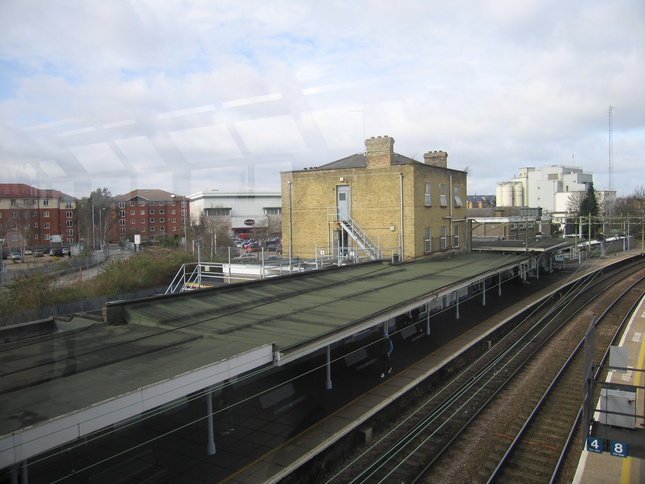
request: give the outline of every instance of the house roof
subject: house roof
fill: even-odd
[[[187,199],[182,195],[175,195],[164,190],[156,189],[137,189],[125,194],[115,197],[117,201],[125,201],[137,198],[149,201],[165,201],[170,200],[173,198],[180,200]]]
[[[322,170],[348,169],[355,168],[364,168],[367,166],[365,153],[358,153],[329,163],[318,167],[315,169]],[[417,163],[423,163],[397,153],[393,153],[393,158],[392,165],[403,165]]]
[[[64,200],[78,200],[71,196],[57,190],[49,189],[42,190],[25,184],[0,184],[0,198],[8,198],[12,197],[19,198],[58,198]]]

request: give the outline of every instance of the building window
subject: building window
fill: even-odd
[[[16,206],[17,204],[17,200],[15,199],[11,199],[10,204],[12,206]]]
[[[155,231],[155,227],[153,226],[150,227],[150,232],[154,232]]]
[[[38,238],[38,234],[34,234],[33,237],[34,240],[37,240]]]
[[[424,242],[424,250],[427,254],[428,253],[432,252],[432,240],[431,236],[432,234],[431,227],[425,227]]]
[[[460,244],[460,234],[459,230],[460,226],[459,225],[455,225],[453,226],[454,238],[454,246],[455,248],[459,248]]]
[[[130,210],[130,214],[131,216],[135,215],[135,210]]]
[[[454,188],[453,186],[454,196],[454,206],[458,208],[463,207],[463,203],[460,197],[460,187],[456,186]]]
[[[447,247],[446,239],[447,235],[447,231],[446,226],[441,226],[440,246],[440,250],[445,250]]]
[[[120,228],[119,231],[121,235],[122,235],[126,234],[126,229],[124,228]]]
[[[176,223],[176,218],[172,218],[171,222],[174,223]]]
[[[43,200],[43,206],[48,206],[49,204],[49,200]]]
[[[159,212],[160,214],[164,214],[165,212],[165,210],[164,209],[160,209]]]
[[[430,207],[431,205],[431,184],[429,183],[425,183],[424,203],[424,205]]]
[[[163,231],[161,232],[165,231],[165,227],[164,226],[160,226],[160,231]]]
[[[160,218],[159,221],[161,223],[165,223],[165,218]]]
[[[146,205],[147,204],[143,201],[139,202],[139,204],[141,207],[145,207]]]
[[[140,230],[140,232],[144,233],[146,232],[146,228],[145,227],[141,227]]]
[[[154,206],[154,201],[150,201],[149,204],[149,206]]]
[[[125,202],[119,202],[118,206],[119,206],[120,209],[124,209],[125,207]]]
[[[120,210],[119,213],[119,217],[122,218],[126,216],[126,214],[125,210]]]
[[[264,215],[281,215],[281,207],[265,207],[264,210]]]
[[[67,211],[66,214],[66,218],[73,218],[73,212],[71,211]]]
[[[159,206],[163,206],[165,205],[165,201],[159,201],[158,204]]]
[[[44,225],[44,229],[48,229],[50,228],[50,224],[49,222],[45,222]]]
[[[73,222],[72,220],[68,220],[67,222],[66,220],[66,226],[69,227],[73,227]]]
[[[154,209],[150,209],[149,212],[149,214],[154,214],[155,213]]]
[[[50,217],[50,213],[49,211],[45,211],[44,210],[43,215],[45,218],[49,218]]]
[[[204,209],[204,212],[206,216],[231,216],[232,210],[232,208],[227,208],[217,207],[215,208],[210,208]],[[174,209],[172,213],[175,213]]]
[[[25,206],[29,206],[29,200],[25,200],[27,199],[23,200],[23,205]],[[66,208],[70,208],[72,207],[68,207]]]
[[[177,228],[176,230],[176,226],[172,226],[171,229],[172,232],[176,232]]]
[[[72,236],[74,235],[73,230],[74,229],[67,229],[66,235],[68,236]],[[68,241],[69,243],[69,240]]]
[[[143,217],[140,221],[141,224],[145,224],[146,223],[144,218]]]
[[[441,207],[447,207],[446,187],[447,186],[442,184],[441,186],[440,184],[440,203]]]
[[[17,216],[18,216],[16,211],[12,211],[11,213],[11,217],[13,218],[17,218]]]
[[[140,215],[143,215],[141,216],[145,215],[145,210],[140,210]]]
[[[72,209],[74,208],[72,203],[71,202],[67,202],[65,208],[68,209]]]
[[[155,224],[155,220],[154,218],[150,218],[149,221],[149,223],[153,224],[154,222]]]
[[[131,225],[135,224],[135,219],[130,219],[130,223]]]
[[[125,219],[119,219],[119,225],[124,226],[126,225],[126,223]]]
[[[50,240],[51,238],[50,234],[45,234],[44,237],[45,240]]]
[[[130,201],[130,206],[132,207],[136,206],[136,202],[132,201]]]
[[[36,222],[33,223],[33,228],[38,228],[38,223]]]
[[[176,210],[174,209],[172,209],[171,212],[171,214],[174,214],[172,215],[176,214]]]

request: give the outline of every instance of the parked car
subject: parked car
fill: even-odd
[[[35,258],[36,257],[43,257],[44,253],[43,249],[36,249],[33,254]]]
[[[33,253],[31,249],[25,249],[24,254],[25,255],[32,255]]]
[[[58,257],[62,257],[64,254],[62,248],[54,248],[50,250],[50,255],[53,256]]]
[[[245,249],[247,253],[256,252],[260,252],[262,249],[260,245],[256,243],[254,243],[246,246]]]
[[[21,260],[21,256],[19,252],[15,251],[13,252],[11,252],[10,256],[11,260],[16,261]]]
[[[257,254],[251,253],[243,253],[234,258],[235,261],[242,261],[240,262],[249,261],[254,261],[258,259],[258,258]]]

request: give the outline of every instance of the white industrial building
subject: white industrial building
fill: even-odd
[[[544,214],[551,215],[553,223],[563,226],[566,222],[567,214],[571,212],[571,198],[585,193],[593,180],[593,174],[583,172],[582,168],[560,165],[553,165],[540,168],[530,167],[521,168],[519,175],[509,181],[498,182],[496,190],[497,207],[524,207],[541,208]],[[615,198],[615,192],[598,190],[596,186],[598,201],[601,206],[607,201]]]
[[[231,231],[236,234],[252,233],[260,230],[271,231],[271,225],[280,223],[282,206],[280,191],[247,191],[231,192],[215,190],[205,190],[188,196],[191,201],[191,213],[194,219],[200,217],[202,213],[208,216],[224,218],[230,225]]]

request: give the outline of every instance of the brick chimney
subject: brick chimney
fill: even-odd
[[[447,160],[448,154],[443,151],[435,151],[429,152],[424,154],[424,163],[429,165],[443,168],[447,168]]]
[[[394,139],[388,136],[373,137],[365,141],[366,151],[366,162],[367,168],[378,168],[390,166],[394,157],[393,147]]]

